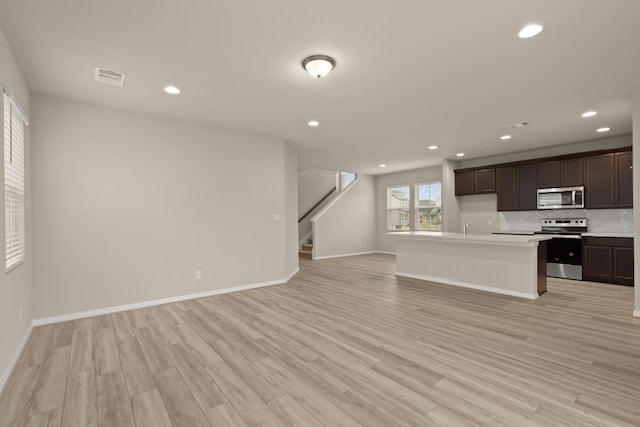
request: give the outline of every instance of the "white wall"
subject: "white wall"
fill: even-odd
[[[375,209],[375,177],[359,174],[357,180],[343,191],[329,204],[312,219],[314,230],[314,258],[324,258],[371,252],[376,251],[375,225],[376,214]]]
[[[40,318],[258,283],[283,280],[296,268],[296,262],[291,258],[295,250],[295,156],[284,142],[250,134],[218,130],[145,115],[94,106],[38,95],[33,97],[33,225],[35,235],[34,298],[36,317]],[[202,280],[195,280],[195,270],[202,270]]]
[[[315,169],[308,169],[310,170],[299,171],[297,176],[298,178],[298,205],[299,215],[303,214],[314,205],[332,189],[336,187],[337,180],[336,175],[336,171]]]
[[[7,274],[0,274],[0,391],[9,376],[13,358],[28,330],[33,319],[32,294],[32,264],[33,254],[31,220],[31,194],[30,127],[27,125],[25,139],[25,160],[26,232],[26,262]],[[28,116],[30,116],[30,99],[28,90],[4,34],[0,28],[0,85],[4,88],[11,89]],[[0,229],[0,241],[5,242],[5,230],[3,225]],[[4,209],[0,209],[0,224],[4,224]],[[4,145],[4,131],[0,137]],[[4,164],[4,158],[0,163],[0,169]],[[3,105],[0,109],[4,118]],[[19,316],[22,309],[22,317]]]
[[[470,221],[471,225],[469,231],[472,234],[485,234],[500,229],[500,217],[497,208],[497,194],[481,194],[477,195],[457,197],[460,209],[460,225]]]
[[[285,266],[281,277],[287,277],[298,270],[298,230],[297,226],[298,214],[298,190],[297,167],[298,157],[297,153],[289,143],[284,143],[284,153],[283,182],[284,196],[284,208],[282,218],[284,222],[284,252]]]
[[[299,171],[297,176],[298,182],[298,219],[302,216],[327,194],[330,191],[336,187],[337,181],[337,171],[314,169],[309,170]],[[330,202],[331,196],[321,204],[298,224],[298,240],[302,239],[312,230],[311,219],[325,205]]]
[[[390,252],[395,253],[395,238],[384,235],[388,232],[387,227],[387,187],[394,186],[433,182],[442,180],[442,166],[434,166],[432,167],[424,168],[389,174],[381,175],[377,175],[375,180],[376,192],[376,206],[375,210],[377,214],[376,226],[375,230],[377,250],[384,252]],[[445,191],[443,187],[443,200],[445,197]],[[447,215],[446,214],[443,207],[443,215]]]
[[[454,171],[459,167],[456,161],[445,159],[442,164],[442,231],[447,232],[460,232],[462,228],[461,213],[460,204],[458,199],[455,195],[455,175]]]
[[[633,169],[633,192],[634,206],[640,206],[640,167],[637,167],[640,163],[640,89],[633,93],[632,115],[633,119],[633,164],[637,166]],[[635,303],[634,315],[640,317],[640,208],[636,208],[633,215],[634,229],[634,257]]]

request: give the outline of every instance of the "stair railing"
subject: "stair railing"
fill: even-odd
[[[319,206],[338,189],[335,187],[332,189],[323,197],[310,209],[303,215],[299,218],[298,223],[300,223],[305,218],[309,215]]]

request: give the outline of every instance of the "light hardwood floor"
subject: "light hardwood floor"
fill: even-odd
[[[503,425],[640,426],[640,319],[632,317],[633,288],[550,279],[549,292],[536,301],[532,301],[394,277],[395,257],[384,254],[320,261],[301,260],[301,271],[289,284],[212,297],[35,328],[0,400],[0,426],[356,426]]]

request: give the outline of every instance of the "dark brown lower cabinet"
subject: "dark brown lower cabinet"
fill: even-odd
[[[629,285],[633,286],[634,282],[634,273],[633,262],[634,264],[633,242],[632,238],[588,237],[583,237],[582,242],[583,246],[582,250],[583,254],[583,280],[616,284]]]

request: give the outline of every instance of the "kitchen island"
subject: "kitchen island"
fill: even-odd
[[[534,299],[546,291],[546,241],[551,237],[544,235],[513,235],[471,234],[415,231],[413,232],[390,232],[386,234],[396,238],[396,254],[397,258],[396,275],[401,276],[509,295],[523,298]]]

